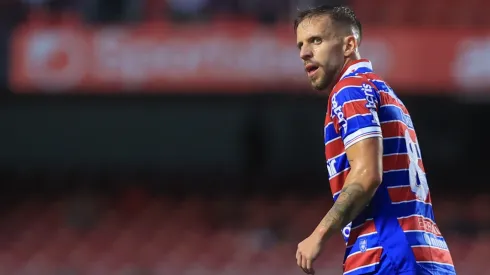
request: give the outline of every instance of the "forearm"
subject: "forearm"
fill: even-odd
[[[344,227],[357,217],[365,208],[369,203],[377,189],[368,186],[374,186],[376,187],[380,184],[375,180],[368,181],[356,180],[363,177],[359,177],[348,175],[345,186],[342,190],[333,206],[325,216],[315,230],[316,234],[319,234],[322,240],[327,240],[333,233],[337,233]]]

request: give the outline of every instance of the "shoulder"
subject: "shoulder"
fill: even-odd
[[[374,90],[373,85],[367,78],[358,76],[351,76],[353,77],[348,77],[341,80],[335,85],[332,91],[330,96],[330,100],[332,103],[343,104],[350,101],[354,100],[358,100],[365,99],[367,94],[373,94]]]
[[[362,84],[367,82],[369,81],[365,78],[360,76],[352,76],[341,79],[336,85],[335,85],[332,91],[332,94],[338,94],[345,90],[351,90],[360,89],[362,88]]]

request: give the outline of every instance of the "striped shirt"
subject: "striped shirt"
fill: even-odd
[[[383,180],[368,207],[342,231],[347,246],[344,261],[344,274],[355,275],[376,272],[386,260],[396,271],[412,271],[418,274],[455,274],[453,263],[446,243],[435,222],[431,198],[415,130],[411,118],[407,109],[388,84],[373,73],[371,63],[364,59],[350,63],[344,70],[329,99],[324,131],[325,151],[330,184],[334,199],[338,198],[350,169],[345,150],[361,140],[377,137],[383,139]]]

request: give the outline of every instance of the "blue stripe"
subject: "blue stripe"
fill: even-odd
[[[344,79],[348,77],[356,76],[356,74],[361,74],[374,72],[372,70],[366,67],[362,67],[358,69],[351,73],[346,75],[344,78]]]
[[[375,265],[365,267],[357,269],[352,270],[354,271],[343,273],[346,275],[356,275],[369,274],[375,271],[379,264],[375,264]]]
[[[366,99],[366,96],[362,90],[361,91],[362,86],[351,86],[347,85],[346,88],[341,88],[338,92],[333,95],[332,101],[336,101],[338,105],[338,106],[342,106],[347,102],[352,100],[365,99]]]
[[[379,90],[388,91],[389,86],[387,84],[384,80],[378,79],[374,80],[374,79],[371,80],[370,78],[371,83],[372,81],[374,85],[375,83],[375,85]]]
[[[397,171],[385,172],[383,175],[383,183],[386,187],[401,186],[409,186],[410,182],[409,181],[409,174],[408,170],[401,170]]]
[[[421,215],[434,221],[434,216],[432,206],[418,201],[414,201],[405,203],[397,204],[392,204],[391,208],[392,208],[394,213],[396,213],[398,217],[404,217],[414,215]]]
[[[442,275],[456,275],[456,271],[454,267],[448,265],[433,263],[418,263],[418,266],[417,275],[435,275],[433,274]]]
[[[387,187],[383,186],[378,189],[373,198],[369,207],[373,209],[375,227],[379,234],[379,241],[382,246],[388,262],[391,262],[392,266],[395,270],[414,270],[416,265],[415,262],[415,257],[397,218],[397,216],[401,213],[392,206]]]
[[[324,127],[324,142],[325,144],[331,140],[339,136],[339,135],[335,130],[334,124],[332,123]]]
[[[393,98],[402,105],[405,106],[394,91],[385,81],[381,80],[371,80],[372,83],[376,86],[379,91],[383,91]]]
[[[407,149],[406,142],[404,138],[389,138],[387,139],[383,139],[383,148],[384,154],[402,154],[407,153]]]
[[[343,138],[359,130],[364,128],[376,126],[379,127],[379,124],[376,123],[372,114],[368,114],[370,115],[357,116],[348,118],[347,121],[347,132],[345,132],[343,126],[341,129],[341,133]]]
[[[408,127],[414,130],[413,123],[410,116],[405,114],[398,106],[390,105],[385,105],[380,107],[378,112],[381,122],[392,121],[397,120],[403,122]]]
[[[329,160],[328,159],[326,164],[328,165],[329,162],[331,162],[335,161],[334,164],[335,169],[337,173],[338,173],[350,167],[347,156],[345,153],[333,159]],[[330,177],[330,178],[335,175],[329,175]]]
[[[393,138],[383,139],[383,153],[384,155],[397,154],[406,154],[408,153],[407,146],[405,138],[399,137],[401,138]],[[420,160],[422,158],[421,157],[417,151],[417,156]]]

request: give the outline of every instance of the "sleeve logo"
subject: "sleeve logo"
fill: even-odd
[[[378,114],[375,110],[371,109],[370,108],[371,115],[372,113],[373,118],[372,122],[379,126],[380,125],[380,121],[378,115]]]
[[[370,84],[364,83],[362,86],[361,90],[364,92],[367,102],[366,107],[370,109],[376,109],[378,101],[377,100],[372,87]]]
[[[366,98],[367,102],[365,106],[371,113],[373,117],[373,118],[372,122],[378,125],[380,125],[379,116],[378,118],[377,109],[378,101],[373,90],[373,88],[370,84],[364,83],[362,86],[361,90],[363,91]]]
[[[332,98],[332,109],[333,115],[331,116],[335,115],[337,117],[339,126],[340,126],[344,129],[344,133],[348,132],[347,131],[347,125],[344,114],[342,110],[342,106],[338,104],[337,99],[336,101],[336,96],[335,94]]]

